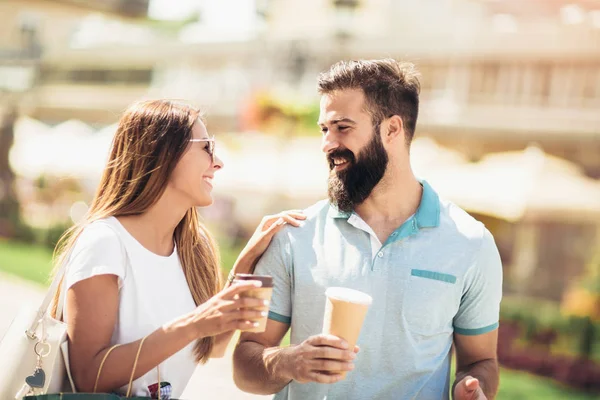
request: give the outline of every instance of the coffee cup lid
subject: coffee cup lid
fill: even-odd
[[[265,275],[243,274],[236,274],[235,276],[235,280],[240,281],[250,281],[248,280],[258,281],[262,282],[262,287],[273,287],[273,278],[270,276]]]
[[[329,287],[325,293],[327,297],[351,303],[366,305],[370,305],[372,302],[372,297],[365,293],[352,289],[340,287]]]

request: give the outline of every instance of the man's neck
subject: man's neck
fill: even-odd
[[[373,190],[371,194],[363,203],[356,207],[355,212],[368,224],[375,230],[378,227],[397,228],[412,215],[415,214],[420,204],[423,189],[421,185],[410,170],[393,172],[385,175],[379,183]]]

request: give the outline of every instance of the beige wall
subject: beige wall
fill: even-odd
[[[41,42],[46,49],[50,50],[64,46],[68,44],[69,37],[81,19],[91,14],[97,13],[109,15],[113,18],[124,19],[118,15],[99,12],[79,5],[45,0],[1,0],[0,5],[0,48],[13,48],[19,45],[20,38],[19,31],[20,21],[24,18],[28,17],[38,21]]]
[[[390,29],[386,15],[393,0],[363,0],[355,12],[351,24],[345,24],[338,17],[332,0],[303,0],[301,1],[272,1],[269,9],[268,28],[269,36],[285,39],[303,39],[331,37],[339,27],[351,31],[353,35],[364,37],[376,37],[385,35]]]

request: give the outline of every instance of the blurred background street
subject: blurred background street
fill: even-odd
[[[414,170],[441,194],[484,222],[497,241],[505,271],[499,347],[502,385],[497,399],[600,399],[600,0],[31,0],[0,0],[0,338],[21,302],[38,297],[47,283],[53,246],[62,232],[85,214],[99,180],[120,113],[135,100],[165,97],[187,99],[206,110],[209,132],[217,137],[217,151],[226,167],[215,176],[215,204],[200,211],[221,245],[225,275],[262,216],[291,208],[303,208],[326,196],[328,169],[319,145],[317,75],[339,59],[392,57],[415,63],[421,72],[421,107],[411,155]],[[232,387],[230,356],[199,369],[185,395],[189,398],[252,399]]]

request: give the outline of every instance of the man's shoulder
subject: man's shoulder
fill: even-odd
[[[325,199],[319,201],[301,211],[306,215],[306,219],[302,222],[300,227],[295,227],[287,224],[282,230],[275,235],[274,240],[275,242],[300,243],[311,243],[314,236],[314,232],[320,221],[324,220],[328,215],[330,207],[330,202]]]
[[[440,237],[447,245],[451,246],[453,252],[457,251],[469,259],[463,264],[468,266],[472,265],[479,260],[493,260],[498,259],[498,250],[494,238],[484,224],[457,205],[449,201],[440,200],[440,223],[441,233]]]
[[[486,236],[486,232],[488,232],[484,224],[475,218],[466,211],[454,203],[444,199],[440,199],[440,228],[447,234],[454,236],[460,237],[471,243],[480,244],[482,239]]]
[[[303,212],[307,217],[306,222],[311,221],[326,217],[329,212],[331,203],[327,199],[323,199],[304,209]]]

